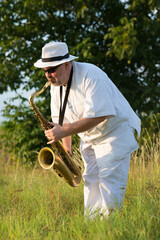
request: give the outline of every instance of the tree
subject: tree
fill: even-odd
[[[158,50],[160,45],[159,38],[160,24],[158,0],[131,0],[123,2],[117,0],[111,1],[85,0],[70,1],[24,0],[26,1],[18,0],[13,1],[9,0],[0,0],[0,7],[1,14],[0,31],[1,36],[0,49],[0,65],[1,69],[0,76],[0,93],[6,91],[8,86],[13,90],[18,88],[21,83],[27,89],[34,87],[39,87],[44,80],[42,80],[42,73],[34,68],[33,63],[41,56],[41,49],[44,44],[52,40],[66,41],[69,46],[71,53],[78,55],[80,61],[89,61],[99,66],[106,71],[111,78],[124,94],[127,98],[135,110],[140,114],[144,112],[148,114],[152,112],[156,113],[159,108],[159,81],[160,67]]]
[[[118,87],[130,103],[133,108],[141,117],[156,114],[160,109],[158,96],[160,95],[159,85],[160,67],[160,62],[158,53],[160,42],[159,37],[160,27],[159,20],[160,22],[158,1],[154,0],[130,0],[126,1],[114,0],[75,0],[52,0],[54,1],[46,0],[0,0],[0,34],[1,38],[0,45],[0,93],[7,91],[9,86],[13,91],[23,85],[26,90],[33,88],[39,89],[44,84],[45,80],[42,71],[34,68],[33,64],[41,55],[41,49],[45,43],[54,40],[67,42],[71,54],[79,56],[79,61],[87,61],[95,64],[104,70]],[[23,118],[16,117],[19,110],[12,111],[13,106],[7,107],[6,116],[10,117],[12,123],[10,126],[13,130],[15,125],[21,120],[29,121],[27,116],[32,113],[24,108]],[[43,105],[44,103],[43,112],[47,117],[50,115],[49,106],[49,96],[48,92],[44,94]],[[29,128],[38,128],[38,125],[33,125]]]
[[[160,29],[160,21],[158,1],[134,0],[130,1],[127,1],[127,10],[124,17],[120,19],[120,25],[111,27],[104,38],[111,39],[111,43],[107,45],[110,47],[110,48],[106,55],[114,56],[123,62],[123,61],[127,60],[126,65],[124,68],[122,80],[118,81],[118,84],[126,84],[126,89],[124,89],[124,93],[129,90],[128,94],[131,94],[130,101],[138,111],[141,116],[156,113],[158,113],[160,109],[160,102],[159,98],[160,94],[159,84],[160,68],[160,61],[158,52],[160,45],[159,33]]]

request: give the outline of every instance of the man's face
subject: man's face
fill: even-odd
[[[64,63],[64,64],[59,65],[55,67],[48,67],[43,69],[45,73],[46,78],[55,86],[57,86],[66,85],[68,81],[68,73],[67,75],[68,67],[68,63]]]

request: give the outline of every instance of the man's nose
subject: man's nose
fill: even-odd
[[[47,73],[47,78],[51,78],[51,76],[52,78],[51,73],[47,72],[46,75]]]

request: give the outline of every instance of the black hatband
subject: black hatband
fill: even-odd
[[[54,57],[48,58],[42,58],[42,62],[47,62],[58,61],[62,60],[66,58],[69,58],[69,53],[65,54],[67,55]]]

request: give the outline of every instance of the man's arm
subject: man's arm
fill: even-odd
[[[70,156],[74,155],[72,153],[72,136],[68,136],[62,139],[62,141],[63,145],[68,152]]]
[[[59,140],[66,137],[71,136],[74,134],[75,134],[86,131],[94,127],[100,123],[101,122],[108,118],[113,117],[111,116],[101,116],[103,117],[91,118],[83,118],[79,120],[72,123],[65,124],[64,126],[60,126],[59,124],[52,123],[50,124],[54,127],[52,129],[48,130],[45,131],[45,134],[49,141],[48,144],[50,144]]]

